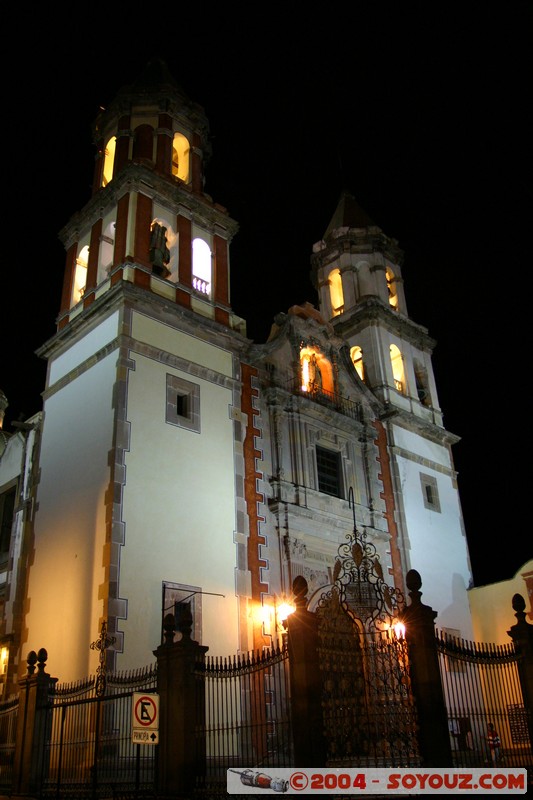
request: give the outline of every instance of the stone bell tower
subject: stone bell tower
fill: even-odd
[[[244,343],[244,323],[231,309],[229,245],[239,226],[205,191],[205,169],[210,157],[209,124],[203,109],[189,99],[162,61],[153,60],[135,82],[122,88],[94,122],[96,152],[92,196],[59,232],[66,251],[66,265],[56,334],[39,350],[48,363],[34,546],[29,574],[24,638],[32,648],[46,644],[50,668],[69,680],[88,674],[95,665],[90,647],[104,621],[114,645],[107,650],[108,666],[120,669],[149,662],[161,632],[163,615],[187,602],[193,617],[193,638],[208,640],[212,651],[230,652],[238,649],[238,614],[235,587],[235,538],[243,525],[242,501],[235,491],[236,459],[240,448],[238,354]]]

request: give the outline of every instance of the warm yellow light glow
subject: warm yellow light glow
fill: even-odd
[[[353,346],[350,351],[350,355],[355,368],[360,378],[360,379],[364,381],[364,376],[363,355],[362,350],[360,346]]]
[[[398,299],[396,283],[396,279],[394,274],[391,269],[387,268],[386,273],[387,285],[389,297],[389,304],[394,310],[398,310]]]
[[[303,347],[300,352],[301,380],[301,387],[302,391],[314,392],[319,391],[333,392],[334,387],[333,380],[333,370],[330,362],[318,348]]]
[[[405,625],[401,622],[399,621],[395,623],[393,627],[395,632],[396,638],[399,640],[405,638],[405,629],[406,631]]]
[[[175,132],[173,140],[172,167],[172,175],[187,183],[189,180],[190,165],[189,167],[190,157],[190,145],[188,139],[179,132]]]
[[[405,381],[404,366],[402,354],[398,347],[393,343],[390,347],[390,355],[394,381],[396,389],[403,394],[405,393]]]
[[[113,176],[114,162],[116,147],[116,138],[114,135],[108,142],[105,149],[103,172],[102,179],[102,186],[106,186],[111,181]]]
[[[277,606],[277,617],[280,622],[285,622],[289,615],[295,612],[296,609],[295,606],[287,602],[283,602]]]
[[[7,666],[9,654],[9,651],[7,647],[2,647],[0,651],[0,675],[5,673],[7,670]]]
[[[339,269],[334,269],[329,275],[330,297],[333,315],[336,316],[342,313],[344,304],[342,281],[342,278]]]
[[[72,305],[76,305],[82,298],[85,290],[87,277],[87,269],[89,253],[89,246],[84,246],[80,252],[76,260],[76,264],[74,278],[72,293]]]

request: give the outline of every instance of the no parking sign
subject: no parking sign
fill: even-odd
[[[133,693],[132,700],[132,742],[139,744],[157,744],[159,741],[159,695],[154,693],[138,693]]]

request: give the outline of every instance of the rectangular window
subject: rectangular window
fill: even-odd
[[[181,378],[167,374],[166,379],[166,422],[196,432],[200,433],[200,387],[196,384]]]
[[[174,615],[176,626],[176,631],[174,637],[174,641],[178,641],[181,637],[178,627],[181,616],[190,612],[192,619],[191,638],[201,644],[202,636],[202,587],[175,583],[164,581],[163,586],[162,631],[162,644],[164,641],[164,631],[163,626],[165,617],[169,614]]]
[[[435,477],[426,474],[420,473],[420,476],[422,491],[424,506],[426,508],[441,513],[437,481]]]
[[[318,491],[337,497],[342,497],[341,464],[341,457],[339,452],[324,448],[316,445],[316,454],[318,485]]]

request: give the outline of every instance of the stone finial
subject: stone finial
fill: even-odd
[[[295,578],[293,582],[293,587],[294,603],[297,610],[307,607],[308,583],[304,577],[300,575]]]

